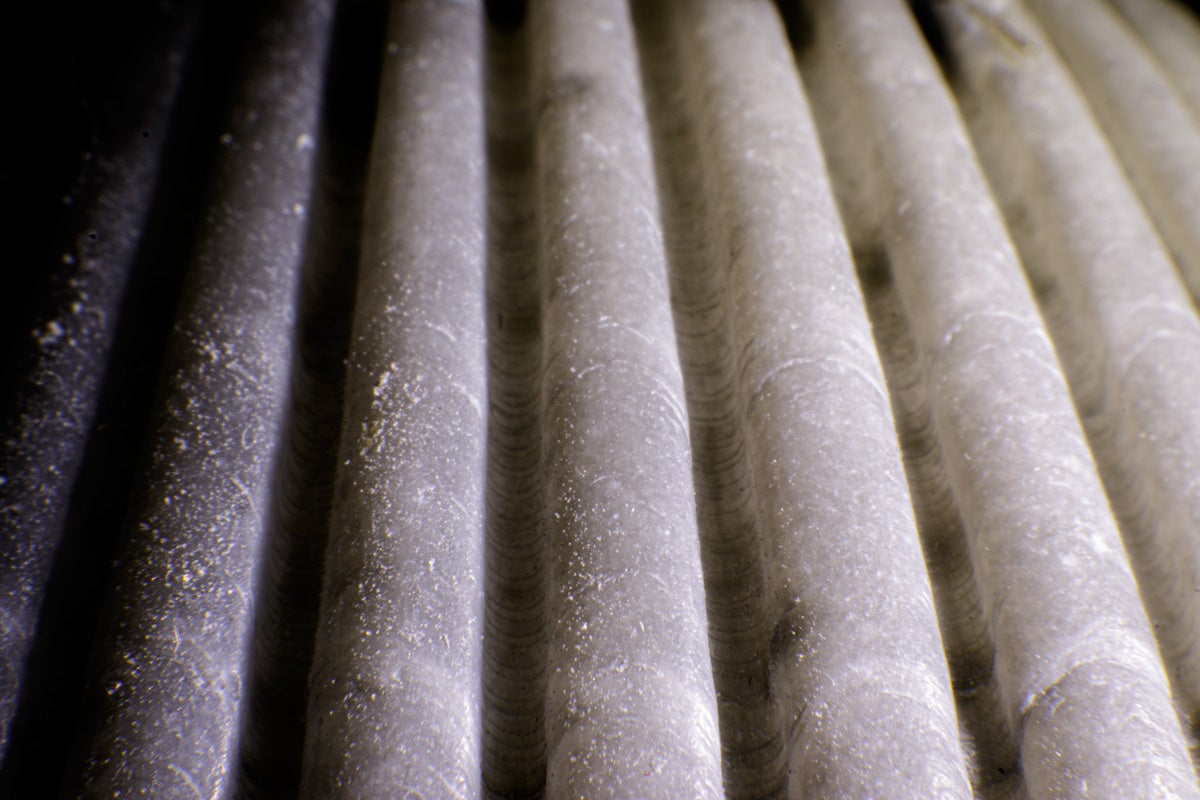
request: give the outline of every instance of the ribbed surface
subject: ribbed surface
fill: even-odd
[[[899,0],[532,0],[521,2],[262,0],[251,5],[164,4],[138,28],[78,100],[91,121],[89,150],[42,147],[64,182],[61,209],[31,208],[45,274],[16,283],[7,310],[0,464],[0,794],[16,797],[292,798],[489,797],[977,798],[1200,797],[1192,755],[1200,704],[1200,212],[1200,21],[1170,0],[949,0],[911,5]]]

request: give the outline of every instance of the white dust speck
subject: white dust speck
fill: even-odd
[[[70,266],[75,264],[76,262],[75,256],[69,253],[64,253],[61,258],[61,262],[66,265]]]
[[[390,370],[382,373],[380,376],[376,385],[373,389],[373,395],[378,398],[386,388],[390,380],[391,374]]]
[[[58,342],[64,334],[65,330],[58,321],[54,320],[47,323],[44,332],[34,331],[33,334],[40,345],[45,346]]]
[[[219,141],[222,145],[227,146],[233,144],[234,138],[232,133],[226,132],[219,137]]]
[[[295,149],[299,152],[305,152],[313,149],[315,145],[312,137],[307,133],[302,133],[297,138],[295,142]]]

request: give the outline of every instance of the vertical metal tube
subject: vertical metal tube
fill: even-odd
[[[475,3],[425,2],[392,3],[367,195],[358,293],[350,349],[340,455],[312,675],[301,795],[313,798],[395,796],[475,797],[480,791],[480,683],[483,598],[483,482],[485,466],[484,205],[481,9]]]
[[[530,5],[546,351],[543,405],[543,443],[549,559],[549,669],[546,704],[547,796],[627,797],[719,797],[721,789],[717,714],[709,655],[683,387],[673,328],[659,211],[633,31],[624,2],[547,0]]]

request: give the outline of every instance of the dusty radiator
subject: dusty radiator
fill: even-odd
[[[147,3],[129,28],[76,8],[76,54],[47,53],[68,92],[46,164],[7,147],[10,189],[28,189],[26,266],[6,276],[0,477],[0,793],[21,798],[423,797],[1200,798],[1193,761],[1200,681],[1200,21],[1168,0],[805,0],[537,0],[491,3],[268,0],[255,4]]]

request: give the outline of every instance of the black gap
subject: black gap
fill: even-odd
[[[915,18],[929,48],[935,57],[944,75],[948,81],[952,81],[956,73],[955,61],[946,34],[933,6],[940,0],[908,0],[908,4]]]
[[[259,577],[258,605],[243,710],[235,793],[238,798],[295,798],[299,792],[307,706],[307,686],[317,622],[342,410],[345,361],[349,345],[358,266],[365,185],[378,96],[388,4],[379,0],[347,0],[337,7],[323,93],[317,153],[296,325],[290,406],[275,470],[266,548]],[[265,627],[285,621],[277,630]]]
[[[73,248],[71,239],[82,226],[87,202],[75,202],[96,195],[96,158],[137,112],[127,92],[127,79],[143,60],[144,44],[159,13],[153,0],[132,0],[122,5],[123,13],[112,13],[112,4],[79,2],[27,4],[21,24],[11,23],[0,36],[0,74],[4,74],[6,123],[0,130],[0,204],[7,233],[5,265],[0,271],[0,386],[6,390],[0,398],[0,419],[8,419],[14,411],[11,388],[31,372],[38,350],[30,333],[37,324],[55,315],[63,286],[75,267],[61,263],[61,255]]]
[[[514,33],[523,25],[526,17],[526,0],[486,0],[486,11],[488,22],[500,33]]]
[[[806,0],[777,0],[776,5],[790,43],[794,52],[798,54],[802,52],[814,43],[816,34],[814,21]]]

